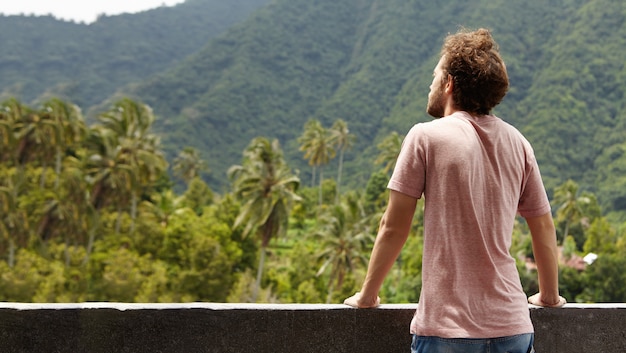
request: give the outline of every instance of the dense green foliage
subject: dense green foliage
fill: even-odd
[[[125,99],[118,101],[98,117],[96,124],[87,127],[77,106],[54,99],[45,102],[36,111],[12,99],[0,105],[0,140],[1,144],[0,193],[0,300],[19,301],[74,301],[95,300],[118,301],[175,301],[206,300],[225,301],[237,278],[236,273],[250,267],[255,251],[255,244],[241,238],[241,232],[232,228],[239,206],[228,197],[215,206],[212,191],[198,178],[189,180],[188,191],[179,196],[172,191],[158,138],[150,132],[154,116],[147,106]]]
[[[259,6],[265,4],[267,0],[188,0],[184,3],[173,7],[161,7],[140,13],[111,16],[102,15],[92,24],[76,23],[57,20],[51,16],[0,16],[0,41],[4,49],[0,52],[0,93],[4,98],[17,97],[26,102],[42,101],[52,96],[63,97],[87,109],[102,102],[114,94],[118,88],[129,83],[143,80],[152,75],[174,65],[234,24],[240,22]]]
[[[127,99],[120,100],[98,116],[95,124],[87,127],[77,106],[52,98],[35,110],[12,99],[0,104],[0,301],[32,302],[105,301],[141,302],[204,301],[308,303],[337,302],[357,289],[363,279],[377,227],[386,205],[389,161],[397,156],[398,136],[393,132],[379,146],[380,171],[373,174],[364,190],[340,192],[335,178],[320,178],[320,185],[302,188],[298,177],[286,162],[277,139],[254,138],[243,152],[242,164],[230,167],[231,189],[216,195],[201,178],[204,162],[193,148],[183,148],[171,170],[176,170],[188,187],[179,194],[172,188],[159,140],[152,132],[154,116],[146,105]],[[623,282],[626,271],[626,224],[612,224],[603,214],[594,194],[580,190],[578,184],[569,180],[556,188],[554,200],[555,223],[561,248],[561,290],[570,301],[593,302],[626,301]],[[423,203],[419,203],[408,241],[380,295],[388,302],[414,302],[420,299]],[[532,269],[530,235],[523,221],[515,225],[511,254],[517,259],[524,288],[530,294],[537,290],[536,274]],[[349,127],[340,121],[319,136],[326,136],[325,148],[340,149],[346,140],[336,138]],[[597,253],[598,259],[590,265],[582,265],[582,254]],[[314,130],[327,130],[312,119]],[[302,139],[303,146],[312,146],[309,139]]]
[[[356,290],[365,271],[364,262],[386,201],[385,186],[403,135],[414,123],[431,119],[424,114],[429,83],[443,37],[460,26],[490,28],[501,47],[511,78],[510,92],[495,113],[519,128],[533,144],[553,204],[559,242],[563,246],[561,289],[569,301],[626,301],[623,285],[626,268],[626,131],[625,2],[605,0],[453,1],[441,4],[420,0],[301,0],[247,1],[187,0],[184,4],[133,15],[102,17],[92,25],[63,22],[49,17],[0,16],[0,84],[4,101],[0,110],[0,300],[21,301],[234,301],[320,302],[337,301]],[[418,212],[412,234],[381,294],[387,302],[417,301],[421,284],[421,216]],[[523,285],[529,294],[537,290],[536,273],[524,267],[532,256],[528,229],[521,221],[515,228],[512,254],[518,259]],[[281,173],[273,176],[252,158],[255,145],[267,147]],[[574,267],[590,251],[600,256],[583,271]],[[71,100],[93,116],[91,126]],[[254,198],[271,189],[272,199]],[[20,97],[33,107],[7,97]],[[275,215],[277,223],[264,224]]]

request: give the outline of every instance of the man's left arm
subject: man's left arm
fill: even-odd
[[[392,267],[407,239],[411,226],[417,202],[416,198],[391,190],[387,208],[381,220],[378,233],[376,238],[369,262],[367,274],[360,292],[358,292],[344,301],[344,304],[360,308],[365,308],[376,307],[381,303],[378,294],[386,276]]]

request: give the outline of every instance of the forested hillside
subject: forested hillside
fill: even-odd
[[[57,21],[50,17],[0,16],[0,37],[5,49],[0,54],[0,84],[3,98],[16,97],[27,103],[56,96],[75,103],[88,112],[105,109],[111,101],[127,95],[153,106],[157,119],[155,129],[162,136],[169,160],[182,146],[196,147],[208,160],[212,172],[206,179],[215,189],[226,186],[226,169],[239,161],[241,151],[254,136],[277,137],[285,146],[287,158],[309,180],[309,168],[298,150],[297,137],[306,121],[318,118],[324,126],[338,119],[346,120],[357,142],[346,154],[346,181],[353,187],[362,187],[376,167],[369,164],[377,143],[392,130],[403,135],[413,123],[429,119],[424,110],[430,77],[443,37],[461,27],[489,27],[500,44],[511,76],[511,91],[496,113],[522,130],[534,145],[549,190],[569,178],[578,181],[584,190],[597,192],[604,208],[626,210],[626,175],[624,91],[626,76],[624,65],[626,30],[624,26],[626,4],[609,0],[531,0],[520,4],[502,1],[450,1],[443,5],[413,0],[349,0],[345,1],[265,0],[189,0],[172,8],[164,7],[134,15],[103,17],[91,25]]]
[[[624,105],[626,34],[624,23],[626,3],[607,0],[533,0],[520,3],[501,1],[451,1],[443,5],[425,1],[394,0],[386,1],[364,0],[332,1],[278,0],[265,7],[241,25],[228,31],[173,69],[127,91],[155,108],[158,131],[162,132],[168,150],[186,144],[198,148],[208,158],[212,171],[210,185],[224,185],[226,169],[240,159],[240,151],[251,138],[259,135],[279,138],[285,146],[288,159],[303,171],[302,177],[307,180],[309,173],[295,140],[305,122],[314,117],[326,125],[337,119],[345,119],[357,139],[355,147],[346,154],[346,178],[353,187],[363,187],[373,168],[369,162],[378,142],[392,130],[404,134],[413,123],[429,119],[424,111],[431,74],[443,37],[461,26],[491,28],[501,47],[511,75],[511,91],[496,113],[522,130],[534,145],[549,189],[568,179],[579,181],[583,189],[598,192],[605,208],[626,209],[625,197],[624,164],[624,127],[626,116]]]
[[[0,52],[0,98],[17,98],[27,103],[41,102],[50,97],[58,97],[74,102],[86,111],[109,97],[120,87],[134,81],[140,81],[176,63],[234,24],[244,20],[251,12],[269,0],[189,0],[174,7],[161,7],[141,13],[99,17],[95,23],[89,24],[61,21],[49,16],[0,16],[0,42],[3,48]]]
[[[424,0],[187,0],[184,4],[133,15],[106,17],[91,25],[62,22],[48,17],[0,16],[0,201],[0,301],[35,302],[101,301],[156,302],[201,301],[305,303],[339,302],[356,291],[363,280],[369,255],[387,198],[386,185],[404,135],[414,123],[429,120],[425,112],[428,89],[443,37],[461,27],[489,27],[500,44],[511,78],[510,92],[495,113],[522,130],[534,146],[549,190],[560,253],[560,292],[571,302],[626,302],[626,75],[626,3],[607,0],[449,1],[442,5]],[[389,303],[417,302],[420,296],[423,234],[423,203],[420,199],[407,242],[380,294]],[[516,260],[526,294],[538,291],[529,227],[520,219],[514,226],[510,253]]]

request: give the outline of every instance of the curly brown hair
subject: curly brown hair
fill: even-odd
[[[468,31],[464,29],[457,33],[449,35],[445,38],[441,53],[443,59],[442,68],[446,78],[448,74],[452,77],[454,86],[453,97],[455,105],[460,109],[473,113],[484,115],[489,114],[492,108],[501,102],[508,90],[509,82],[507,71],[504,63],[499,53],[499,47],[487,29],[482,28],[474,31]]]

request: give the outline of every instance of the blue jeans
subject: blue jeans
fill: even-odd
[[[533,343],[534,339],[534,334],[530,333],[511,336],[485,339],[445,338],[413,335],[411,347],[411,353],[534,353]]]

